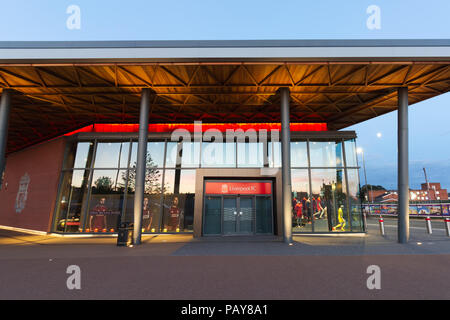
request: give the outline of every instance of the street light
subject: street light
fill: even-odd
[[[368,194],[368,189],[366,171],[365,164],[364,153],[362,148],[357,148],[357,153],[362,154],[363,164],[364,173],[366,190],[366,194]],[[364,226],[366,229],[367,232],[367,227],[366,214],[365,210],[363,210]],[[371,213],[370,204],[368,204],[369,212],[369,216]],[[367,202],[368,198],[366,195],[366,200]]]
[[[365,164],[364,151],[361,147],[357,148],[357,153],[362,155],[363,165],[365,181],[366,189],[367,194],[369,194],[368,189],[367,179],[366,170]],[[367,196],[367,201],[374,203],[373,202],[373,195],[372,193],[371,200],[369,196]],[[372,187],[370,189],[372,190],[369,190],[373,193]]]

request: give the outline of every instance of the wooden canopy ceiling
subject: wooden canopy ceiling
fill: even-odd
[[[190,123],[196,120],[212,123],[225,122],[280,122],[278,88],[289,87],[291,92],[291,122],[326,122],[330,130],[337,130],[395,110],[397,106],[397,87],[409,86],[409,104],[413,104],[450,91],[450,62],[408,62],[223,62],[152,63],[46,64],[0,64],[0,87],[14,90],[10,122],[8,151],[11,152],[93,123],[138,123],[140,92],[142,88],[151,88],[154,93],[151,103],[150,123]]]

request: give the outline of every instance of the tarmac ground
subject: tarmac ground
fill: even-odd
[[[229,299],[234,300],[321,299],[450,299],[450,239],[446,234],[443,221],[433,221],[433,234],[427,234],[424,221],[411,221],[411,236],[408,244],[396,243],[396,219],[385,219],[386,236],[379,235],[378,220],[371,217],[368,221],[368,233],[363,236],[295,236],[293,245],[289,246],[276,237],[240,237],[196,239],[189,235],[161,235],[144,237],[142,245],[131,248],[116,246],[116,239],[112,237],[100,237],[78,238],[33,235],[4,230],[0,230],[0,299],[170,299],[193,300]],[[67,284],[69,276],[68,266],[79,266],[81,290],[69,290]],[[381,289],[368,289],[367,284],[369,276],[368,267],[374,265],[380,268]]]

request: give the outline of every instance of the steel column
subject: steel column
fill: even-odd
[[[281,102],[281,135],[282,157],[282,190],[283,212],[283,226],[284,232],[283,234],[284,242],[290,244],[292,240],[292,187],[291,182],[290,143],[290,93],[289,88],[280,88]]]
[[[0,102],[0,187],[2,186],[3,174],[6,164],[6,157],[5,153],[6,153],[7,142],[9,119],[10,115],[11,103],[11,91],[7,89],[3,89]]]
[[[141,232],[143,204],[145,185],[147,154],[148,131],[149,121],[150,95],[150,90],[146,88],[142,90],[140,109],[140,118],[139,129],[138,146],[136,170],[135,192],[134,203],[134,225],[133,242],[136,246],[141,243]]]
[[[407,243],[409,239],[409,175],[408,168],[409,170],[408,149],[408,88],[404,87],[398,89],[398,243]]]

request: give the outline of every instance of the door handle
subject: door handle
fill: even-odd
[[[237,212],[235,210],[234,215],[237,215]]]
[[[242,216],[244,214],[241,212],[239,212],[239,215]]]

